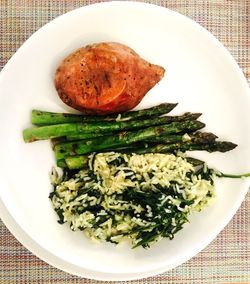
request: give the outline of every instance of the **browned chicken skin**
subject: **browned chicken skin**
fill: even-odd
[[[143,59],[130,48],[122,44],[116,43],[100,43],[87,46],[79,49],[65,58],[57,69],[55,76],[55,86],[59,95],[63,102],[72,107],[85,113],[92,114],[106,114],[122,112],[132,109],[138,104],[149,90],[162,79],[165,71],[163,67],[151,64]]]

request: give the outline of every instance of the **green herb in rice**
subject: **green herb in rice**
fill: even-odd
[[[198,169],[186,158],[172,154],[125,154],[110,152],[90,155],[89,159],[88,168],[75,172],[64,171],[61,177],[53,170],[52,179],[54,190],[50,195],[53,206],[59,217],[59,223],[69,223],[72,231],[83,230],[89,238],[115,243],[119,243],[125,239],[129,239],[134,247],[141,246],[145,248],[150,246],[154,242],[164,238],[172,239],[188,220],[190,213],[194,211],[200,211],[214,200],[215,193],[214,186],[214,172],[203,165]]]

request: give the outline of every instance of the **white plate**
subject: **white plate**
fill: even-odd
[[[155,88],[150,91],[138,107],[142,108],[165,101],[180,102],[174,113],[186,111],[198,111],[203,113],[202,119],[207,125],[206,129],[215,133],[222,139],[233,141],[239,145],[235,150],[227,153],[195,153],[196,156],[205,159],[209,165],[226,172],[236,173],[249,171],[250,138],[246,131],[250,129],[250,96],[247,83],[237,64],[223,46],[209,33],[193,21],[177,13],[160,7],[147,4],[130,2],[108,2],[85,7],[75,10],[60,17],[45,26],[33,35],[17,52],[2,71],[0,79],[0,95],[1,162],[0,169],[1,186],[0,191],[1,199],[11,215],[26,234],[42,248],[58,259],[83,269],[111,275],[122,280],[131,275],[137,278],[141,275],[170,269],[192,257],[209,244],[229,221],[239,207],[249,187],[249,180],[239,180],[223,179],[216,181],[218,196],[214,205],[200,213],[192,216],[189,223],[172,241],[164,240],[156,244],[149,250],[139,249],[131,250],[126,243],[118,247],[111,244],[96,244],[85,238],[81,232],[72,233],[66,225],[62,226],[58,225],[48,197],[51,188],[48,176],[55,159],[47,141],[25,144],[22,140],[21,132],[25,127],[30,126],[30,109],[35,108],[57,111],[61,111],[69,109],[59,100],[53,85],[53,75],[59,61],[66,55],[77,48],[90,43],[104,41],[115,41],[127,44],[145,58],[154,63],[163,65],[167,70],[164,79]],[[52,258],[50,263],[58,267]]]

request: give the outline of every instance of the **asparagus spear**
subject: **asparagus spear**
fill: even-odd
[[[50,112],[41,110],[33,109],[31,115],[31,120],[32,124],[39,126],[52,125],[65,123],[80,122],[94,122],[98,121],[105,120],[104,118],[96,116],[86,116],[77,114],[65,113]]]
[[[195,133],[180,135],[168,135],[166,136],[162,135],[157,137],[153,137],[146,140],[146,142],[153,143],[158,143],[165,144],[183,142],[190,142],[192,141],[194,143],[208,143],[215,140],[217,137],[215,134],[207,132],[195,132]]]
[[[28,128],[23,131],[23,138],[25,142],[33,142],[39,140],[50,139],[54,138],[61,137],[68,135],[71,133],[73,134],[79,132],[81,132],[85,125],[78,123],[68,123],[66,124],[62,124],[46,126]]]
[[[58,167],[73,169],[77,169],[82,167],[86,165],[87,161],[88,153],[87,155],[75,156],[69,156],[64,159],[59,158],[56,161]],[[148,143],[138,142],[130,145],[118,146],[113,146],[112,149],[107,149],[101,150],[102,153],[103,152],[108,152],[113,151],[118,152],[122,152],[129,149],[130,149],[132,153],[132,149],[140,148],[144,148],[148,147]],[[54,143],[53,151],[55,147],[55,146],[59,143],[55,144]],[[77,157],[80,159],[75,159]],[[79,165],[79,167],[74,165]],[[98,152],[96,153],[100,152],[100,151],[96,151]]]
[[[157,117],[152,119],[142,120],[137,120],[113,122],[103,122],[81,123],[68,123],[37,127],[30,128],[23,130],[23,137],[25,142],[32,142],[38,140],[48,139],[60,137],[65,136],[70,136],[81,137],[81,139],[86,138],[85,133],[109,133],[115,131],[135,129],[152,126],[164,124],[169,123],[173,121],[177,121],[197,119],[201,114],[199,113],[185,113],[184,115],[178,116],[169,116]]]
[[[164,144],[159,144],[151,147],[138,149],[133,149],[132,151],[138,154],[149,153],[166,153],[173,152],[177,150],[179,150],[183,152],[187,151],[204,150],[208,151],[209,152],[215,152],[217,151],[222,152],[226,152],[231,150],[235,148],[237,145],[231,142],[225,141],[214,141],[216,142],[206,143],[184,143]],[[130,153],[130,150],[126,151]]]
[[[188,121],[177,122],[173,122],[169,124],[160,126],[150,127],[143,129],[135,131],[131,131],[119,133],[115,135],[105,137],[105,135],[102,139],[96,138],[91,140],[85,141],[76,141],[65,143],[59,144],[55,146],[56,159],[62,159],[67,156],[74,155],[85,154],[105,149],[112,149],[112,147],[115,147],[127,145],[140,141],[142,141],[155,136],[160,136],[160,135],[177,133],[185,131],[186,132],[190,132],[195,131],[204,127],[205,125],[204,123],[194,120],[195,121],[186,120]]]
[[[198,118],[201,114],[199,113],[191,113],[187,112],[182,115],[178,116],[164,116],[157,119],[157,118],[149,120],[149,119],[142,121],[138,122],[138,124],[134,121],[132,127],[125,128],[125,127],[122,129],[128,130],[137,128],[136,125],[143,125],[142,127],[148,126],[152,126],[157,125],[169,123],[176,121],[190,120],[194,120]],[[67,140],[72,140],[70,141],[76,140],[80,140],[98,137],[102,136],[106,133],[92,133],[94,132],[89,133],[83,132],[85,133],[78,133],[71,135],[67,135]],[[110,132],[107,134],[110,135]],[[131,124],[132,126],[132,122],[131,120]],[[180,141],[179,139],[177,142]],[[156,121],[155,123],[153,122]],[[162,122],[164,123],[159,123]]]
[[[207,144],[187,144],[183,147],[179,147],[178,144],[160,145],[156,147],[152,148],[146,148],[137,150],[135,149],[127,151],[126,152],[139,154],[150,153],[170,153],[177,150],[185,151],[190,150],[206,150],[210,152],[218,151],[225,152],[233,149],[236,145],[232,143],[223,141],[225,142],[215,142],[211,145]],[[83,168],[87,166],[87,155],[77,155],[75,156],[71,156],[65,157],[65,164],[62,164],[70,169],[79,169]],[[250,173],[238,175],[225,174],[218,172],[218,176],[224,177],[237,178],[242,177],[246,177],[250,176]],[[192,158],[188,157],[187,161],[191,163],[195,166],[199,166],[205,163],[197,159]]]
[[[68,156],[63,159],[57,159],[57,166],[59,167],[73,169],[79,169],[84,167],[87,166],[88,158],[88,154],[86,155]],[[108,152],[112,151],[117,152],[121,152],[125,151],[129,149],[133,152],[132,149],[137,149],[135,148],[141,147],[142,148],[147,147],[148,144],[147,143],[143,143],[137,142],[139,143],[134,143],[130,145],[126,145],[121,147],[113,146],[112,149],[105,149],[100,152]]]
[[[194,120],[198,118],[202,114],[198,113],[191,113],[187,112],[182,115],[178,116],[165,116],[157,118],[149,119],[142,121],[121,122],[121,126],[123,123],[124,127],[120,130],[129,130],[146,127],[158,125],[165,124],[173,122],[188,120]],[[89,133],[89,136],[88,133],[78,133],[71,135],[67,135],[67,140],[79,140],[92,138],[97,137],[99,137],[103,135],[103,133]],[[110,135],[110,132],[107,134]],[[114,131],[116,131],[115,128]]]
[[[81,122],[89,122],[110,121],[114,121],[118,119],[121,120],[128,120],[133,119],[159,116],[167,113],[171,111],[177,104],[173,103],[164,103],[159,105],[146,109],[134,111],[130,111],[125,113],[106,116],[93,116],[83,115],[64,113],[46,112],[48,111],[36,110],[37,109],[32,110],[31,118],[32,124],[40,126],[47,125],[51,125],[64,123]]]
[[[173,134],[162,135],[153,137],[144,141],[144,140],[126,145],[120,146],[113,146],[112,149],[107,149],[101,150],[101,152],[114,151],[119,152],[128,151],[132,152],[142,148],[145,149],[153,147],[156,145],[156,141],[162,141],[162,144],[172,144],[180,142],[181,143],[189,143],[202,144],[214,142],[217,137],[217,136],[212,133],[196,131],[190,134],[185,133],[184,135]],[[68,141],[63,141],[60,143],[66,142]]]
[[[117,148],[113,147],[112,149],[107,149],[103,151],[109,151],[122,152],[144,154],[141,152],[145,151],[145,153],[152,152],[152,148],[154,152],[156,148],[155,146],[157,145],[151,145],[147,143],[143,142],[140,142],[129,145],[127,145],[122,148]],[[78,155],[74,156],[69,156],[65,158],[64,163],[65,164],[58,164],[58,166],[63,167],[67,167],[70,169],[79,169],[85,167],[87,164],[87,155]],[[214,134],[210,133],[202,133],[198,132],[196,137],[196,133],[192,134],[192,143],[190,146],[190,140],[183,143],[189,143],[189,146],[194,147],[194,142],[197,148],[196,150],[203,150],[204,145],[202,146],[203,145],[198,146],[197,141],[199,141],[198,143],[204,144],[205,143],[209,143],[213,142],[216,136]],[[173,152],[173,150],[178,150],[178,144],[175,143],[175,138],[173,137],[184,137],[181,135],[171,135],[169,136],[174,143],[170,144],[169,145],[169,152]],[[187,157],[186,160],[195,166],[199,166],[203,164],[204,164],[204,162],[200,160],[191,157]],[[202,134],[206,135],[203,135],[204,139],[203,141],[202,139]],[[211,134],[212,135],[207,135],[207,134]],[[187,144],[186,149],[188,146]]]

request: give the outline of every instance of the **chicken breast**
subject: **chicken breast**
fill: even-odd
[[[56,72],[54,81],[56,89],[62,101],[73,108],[88,114],[95,114],[99,115],[123,112],[134,108],[151,88],[162,79],[165,71],[163,67],[149,63],[143,59],[134,51],[130,48],[120,43],[99,43],[80,48],[65,58],[59,66]]]

